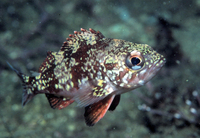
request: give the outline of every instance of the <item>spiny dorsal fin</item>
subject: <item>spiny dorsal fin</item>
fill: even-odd
[[[52,94],[46,94],[46,96],[49,102],[51,107],[54,109],[58,108],[56,109],[62,109],[66,107],[74,102],[75,101],[71,99],[67,99],[62,97],[58,97]]]
[[[86,45],[93,45],[97,43],[100,39],[104,38],[104,36],[101,32],[93,30],[94,29],[89,28],[89,30],[88,30],[81,28],[81,31],[74,31],[74,34],[70,34],[69,36],[70,37],[65,39],[68,40],[64,42],[62,48],[61,46],[61,51],[66,51],[67,53],[67,55],[71,55],[71,53],[75,53],[77,49],[81,46]]]
[[[104,117],[104,116],[111,104],[115,96],[116,95],[108,95],[107,97],[102,100],[101,100],[98,102],[93,104],[86,107],[85,108],[85,113],[84,115],[86,124],[89,126],[92,126],[97,123],[100,119]]]

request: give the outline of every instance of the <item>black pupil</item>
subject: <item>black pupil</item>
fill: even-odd
[[[134,57],[131,59],[131,63],[134,65],[136,65],[140,63],[140,59],[136,57]]]

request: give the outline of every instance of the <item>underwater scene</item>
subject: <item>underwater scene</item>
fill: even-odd
[[[200,0],[130,0],[92,0],[59,0],[18,0],[12,1],[0,0],[0,138],[108,138],[200,138],[200,77],[199,73],[200,65]]]

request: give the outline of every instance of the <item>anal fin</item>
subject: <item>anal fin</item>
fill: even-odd
[[[109,108],[115,96],[116,95],[109,95],[106,97],[102,100],[101,100],[96,103],[90,105],[86,107],[85,108],[85,113],[84,115],[86,123],[88,126],[92,126],[97,123],[100,119],[102,119]]]
[[[58,108],[56,109],[62,109],[66,107],[74,102],[75,101],[71,99],[67,99],[62,97],[58,97],[52,94],[45,94],[49,102],[51,107],[54,109]]]

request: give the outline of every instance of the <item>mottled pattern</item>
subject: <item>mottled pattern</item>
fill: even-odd
[[[94,114],[92,109],[98,107],[98,111],[102,110],[104,114],[109,108],[114,110],[119,102],[119,98],[113,98],[116,96],[134,89],[144,84],[151,79],[164,64],[166,59],[151,48],[151,47],[145,44],[138,44],[122,40],[105,38],[101,32],[90,29],[89,30],[81,29],[81,32],[74,31],[74,34],[70,34],[69,37],[63,44],[59,52],[48,52],[45,60],[40,67],[38,73],[34,73],[32,77],[27,76],[17,72],[20,77],[21,77],[24,84],[23,105],[24,105],[35,95],[39,93],[45,93],[50,103],[51,107],[61,109],[76,101],[79,106],[87,106],[85,115],[87,124],[92,126],[95,122],[90,123],[92,119],[95,120],[97,118],[94,118],[88,120],[86,116],[90,115],[91,113]],[[98,120],[102,118],[97,115]],[[112,103],[112,101],[116,101],[116,103]],[[102,105],[107,104],[106,107]],[[101,101],[106,101],[105,103]]]

